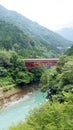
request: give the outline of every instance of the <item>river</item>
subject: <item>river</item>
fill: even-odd
[[[30,110],[31,110],[36,107],[37,107],[44,102],[45,102],[45,98],[46,94],[39,91],[35,91],[34,93],[29,93],[26,95],[24,95],[24,97],[17,101],[10,104],[10,106],[7,106],[9,107],[2,110],[0,110],[0,130],[8,130],[8,129],[11,125],[15,125],[19,122],[21,121],[25,121],[26,115],[28,115]]]

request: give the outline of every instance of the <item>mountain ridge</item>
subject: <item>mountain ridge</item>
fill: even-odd
[[[71,28],[63,28],[59,30],[56,31],[58,34],[71,41],[73,41],[73,28],[69,27]]]
[[[73,44],[73,42],[66,40],[60,36],[46,28],[42,26],[37,23],[32,21],[20,14],[15,11],[12,11],[8,10],[2,6],[0,4],[0,19],[1,21],[5,21],[7,24],[11,24],[11,25],[15,26],[25,34],[25,32],[27,36],[28,34],[28,39],[31,39],[29,43],[31,44],[31,48],[30,49],[36,53],[34,57],[39,56],[39,57],[43,55],[43,57],[55,57],[57,56],[70,46]],[[37,53],[38,51],[38,55]]]

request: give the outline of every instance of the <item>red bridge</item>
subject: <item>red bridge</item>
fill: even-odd
[[[56,66],[58,62],[59,59],[54,59],[56,58],[52,59],[26,59],[24,60],[25,64],[25,67],[29,70],[30,70],[39,66]]]

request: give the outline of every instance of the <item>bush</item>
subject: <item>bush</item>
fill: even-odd
[[[12,78],[10,77],[6,77],[4,78],[0,78],[0,86],[2,87],[3,86],[12,85],[14,82]]]
[[[40,107],[41,108],[36,109],[32,112],[31,113],[29,117],[27,117],[27,121],[24,123],[22,122],[20,123],[16,126],[11,127],[9,130],[73,130],[73,100],[72,102],[71,98],[72,100],[71,95],[69,95],[70,99],[68,98],[69,99],[68,102],[64,102],[62,105],[62,103],[60,104],[59,102],[47,103]],[[72,96],[73,98],[73,95]]]
[[[3,67],[0,67],[0,76],[2,77],[6,77],[8,73],[7,71],[8,70]]]
[[[12,89],[14,87],[10,86],[5,86],[7,87],[3,87],[3,92],[6,92]]]

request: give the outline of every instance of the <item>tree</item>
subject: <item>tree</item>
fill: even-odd
[[[69,93],[64,93],[65,96],[67,100],[68,101],[63,103],[55,102],[55,101],[52,103],[47,103],[43,105],[36,109],[32,112],[30,114],[26,119],[26,122],[20,122],[17,126],[13,126],[9,129],[12,130],[22,130],[20,129],[25,130],[66,130],[64,129],[69,130],[73,130],[73,95]]]
[[[0,66],[3,67],[8,68],[10,65],[10,57],[7,52],[0,52]]]
[[[67,56],[62,56],[59,61],[57,66],[56,69],[52,70],[50,70],[44,73],[42,76],[40,82],[41,80],[41,86],[40,84],[42,91],[47,91],[47,98],[49,98],[51,100],[55,98],[56,99],[61,102],[64,102],[65,98],[64,99],[63,91],[70,92],[72,92],[73,88],[73,57]]]
[[[29,72],[23,72],[25,71],[21,72],[23,71],[19,71],[16,76],[16,84],[20,86],[21,87],[22,87],[30,83],[33,79],[33,74]]]
[[[63,70],[63,78],[62,76],[63,80],[64,78],[65,84],[73,84],[73,61],[70,61],[66,62],[64,66],[62,72]]]
[[[34,76],[33,81],[34,82],[38,83],[40,80],[41,76],[44,71],[44,67],[39,67],[41,66],[38,67],[31,70],[30,71],[33,75]]]

